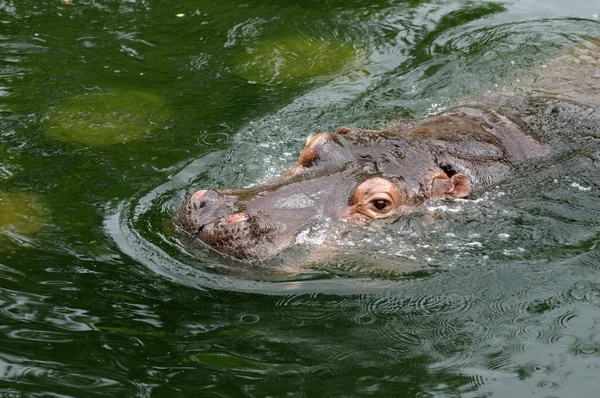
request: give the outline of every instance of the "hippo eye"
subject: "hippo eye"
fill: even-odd
[[[373,205],[377,210],[382,210],[386,208],[389,204],[390,203],[386,200],[378,199],[379,200],[374,200],[371,202]]]

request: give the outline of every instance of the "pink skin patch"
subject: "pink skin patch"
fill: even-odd
[[[193,194],[192,199],[195,201],[199,201],[204,195],[207,191],[205,190],[200,190]]]
[[[226,217],[224,220],[225,222],[230,223],[235,223],[244,221],[248,219],[248,215],[245,213],[237,213]]]

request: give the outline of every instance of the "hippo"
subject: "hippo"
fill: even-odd
[[[186,234],[225,255],[250,263],[260,262],[272,258],[294,244],[299,233],[319,220],[332,219],[357,227],[377,221],[394,222],[421,203],[434,199],[451,200],[472,198],[483,189],[504,179],[518,170],[555,153],[556,139],[565,129],[576,130],[579,125],[586,126],[586,133],[595,134],[600,123],[594,111],[600,105],[597,78],[600,74],[600,43],[593,39],[565,50],[563,55],[548,62],[532,83],[521,82],[518,90],[512,89],[466,100],[457,106],[433,116],[395,122],[380,130],[372,130],[342,127],[333,132],[322,132],[308,137],[295,165],[283,175],[247,188],[207,190],[199,190],[184,202],[176,220]]]

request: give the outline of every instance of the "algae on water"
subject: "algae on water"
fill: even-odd
[[[235,71],[240,76],[250,81],[260,83],[281,83],[286,84],[295,83],[301,80],[330,75],[337,73],[347,66],[355,62],[359,56],[359,52],[351,43],[308,38],[300,35],[273,40],[265,40],[258,43],[237,54],[233,58]]]
[[[46,133],[50,137],[67,142],[76,142],[89,145],[104,145],[122,143],[143,137],[153,130],[158,129],[164,126],[168,112],[164,104],[157,95],[141,91],[130,90],[128,91],[114,91],[86,94],[67,99],[60,105],[50,111],[46,119],[48,126]]]
[[[6,192],[0,191],[0,234],[7,232],[17,233],[28,236],[38,231],[47,222],[47,217],[41,204],[38,198],[31,194],[16,192]]]

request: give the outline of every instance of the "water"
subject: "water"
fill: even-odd
[[[0,224],[0,389],[2,396],[465,396],[594,396],[600,383],[600,288],[598,144],[593,138],[563,156],[527,170],[482,193],[477,200],[427,204],[422,210],[438,221],[425,232],[407,219],[390,229],[369,228],[336,236],[346,255],[317,262],[308,270],[295,267],[293,250],[278,270],[241,269],[202,248],[192,249],[177,237],[170,219],[185,196],[195,189],[255,184],[292,166],[306,135],[344,125],[377,128],[399,117],[421,117],[452,105],[459,98],[510,85],[565,46],[600,35],[598,4],[585,1],[560,2],[356,1],[306,1],[191,2],[84,0],[60,1],[0,0]],[[303,242],[320,242],[318,225]],[[423,265],[428,269],[407,275],[399,270]]]

